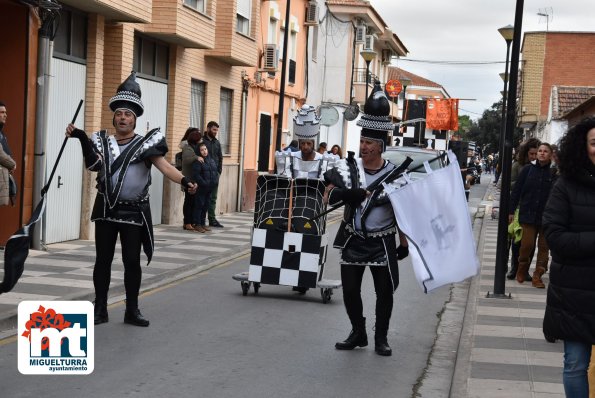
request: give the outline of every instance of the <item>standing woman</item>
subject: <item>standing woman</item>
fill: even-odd
[[[564,367],[563,380],[566,396],[576,398],[587,398],[589,393],[587,373],[592,347],[595,342],[595,136],[595,117],[588,117],[570,129],[560,142],[558,167],[560,172],[560,177],[553,189],[543,215],[543,224],[546,237],[552,253],[552,267],[547,297],[547,302],[543,325],[543,331],[547,340],[559,339],[564,340]]]
[[[519,253],[519,263],[516,278],[518,283],[524,283],[525,276],[529,269],[531,254],[535,248],[535,244],[537,240],[537,254],[536,267],[532,279],[532,286],[538,288],[546,288],[540,276],[547,272],[549,256],[549,249],[543,233],[542,222],[542,216],[555,176],[550,167],[551,163],[552,150],[549,143],[541,143],[538,148],[537,155],[537,161],[528,165],[522,169],[511,194],[509,220],[509,225],[513,221],[515,209],[519,206],[519,214],[518,219],[523,231]]]
[[[182,175],[192,181],[192,164],[199,160],[198,145],[202,139],[202,135],[197,127],[188,128],[180,145],[182,152]],[[195,231],[193,224],[193,212],[195,199],[194,194],[185,191],[184,202],[183,206],[184,230]]]

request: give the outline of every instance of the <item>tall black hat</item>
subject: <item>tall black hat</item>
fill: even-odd
[[[394,125],[391,121],[390,114],[390,105],[389,101],[381,87],[379,81],[375,81],[373,89],[364,106],[364,111],[361,117],[357,122],[358,126],[362,127],[361,136],[370,139],[376,140],[383,143],[383,152],[388,144],[388,139],[389,131],[393,131]]]
[[[144,107],[141,98],[141,90],[139,85],[136,81],[136,74],[133,70],[127,79],[119,85],[116,95],[110,99],[109,104],[110,109],[115,112],[118,109],[127,109],[134,113],[137,118],[142,115],[144,111]]]

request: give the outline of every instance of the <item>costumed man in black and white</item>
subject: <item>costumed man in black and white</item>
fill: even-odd
[[[109,136],[106,130],[93,133],[90,139],[83,130],[77,129],[72,123],[67,126],[66,135],[80,140],[85,163],[88,170],[97,172],[97,187],[98,191],[90,220],[95,221],[96,257],[93,274],[93,281],[95,290],[94,323],[99,324],[108,322],[107,302],[111,273],[111,268],[118,234],[121,242],[124,269],[124,282],[126,293],[125,323],[138,326],[149,326],[149,321],[143,317],[138,307],[138,299],[142,275],[140,257],[141,245],[150,263],[154,249],[153,231],[148,192],[151,181],[151,166],[155,165],[164,175],[174,182],[179,183],[192,193],[196,192],[196,185],[186,178],[163,157],[168,150],[164,133],[158,128],[149,131],[144,137],[134,132],[137,118],[143,114],[144,107],[141,101],[141,91],[133,73],[118,87],[116,95],[109,101],[109,108],[114,112],[113,123],[115,134]]]
[[[371,184],[393,170],[397,166],[381,157],[388,142],[388,132],[394,129],[389,117],[390,103],[377,81],[373,90],[364,107],[364,112],[357,125],[362,127],[360,142],[360,158],[355,158],[353,151],[344,159],[339,160],[334,168],[325,173],[329,204],[333,205],[342,201],[345,205],[343,219],[334,242],[334,247],[341,250],[341,277],[345,307],[352,325],[352,330],[347,339],[336,343],[335,348],[341,350],[351,350],[357,347],[365,347],[368,343],[361,294],[362,277],[367,266],[371,269],[376,293],[375,351],[378,355],[389,356],[393,353],[386,339],[393,305],[393,294],[399,284],[398,261],[408,256],[408,244],[404,235],[399,234],[395,215],[388,196],[381,190],[371,194],[365,189]],[[398,248],[396,242],[397,235],[400,243]],[[401,185],[399,180],[392,183]]]
[[[293,135],[298,141],[299,151],[293,152],[289,150],[281,152],[277,151],[276,154],[277,170],[279,175],[283,175],[292,178],[309,178],[322,179],[323,173],[333,166],[338,157],[334,155],[328,154],[322,155],[315,150],[319,136],[320,120],[317,116],[314,107],[306,104],[301,107],[293,120]]]

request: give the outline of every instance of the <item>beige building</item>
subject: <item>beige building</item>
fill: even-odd
[[[183,134],[190,125],[205,129],[207,121],[214,120],[220,124],[219,138],[224,154],[224,166],[218,194],[217,211],[223,213],[237,210],[242,136],[242,100],[244,96],[243,69],[257,64],[257,39],[259,35],[260,2],[249,0],[217,1],[191,0],[65,0],[60,15],[60,25],[54,41],[49,96],[46,147],[47,164],[51,167],[57,155],[57,146],[80,98],[85,100],[84,110],[75,123],[88,132],[111,127],[112,114],[106,104],[119,84],[135,69],[142,90],[146,113],[137,120],[137,134],[159,126],[165,132],[170,150],[166,157],[172,162]],[[34,85],[37,62],[37,29],[41,21],[36,16],[34,9],[14,0],[0,0],[3,31],[19,34],[18,41],[31,49],[13,69],[20,67],[26,73],[15,74],[18,84],[1,81],[0,90],[20,120],[15,119],[14,128],[25,132],[25,145],[18,150],[23,166],[19,181],[23,192],[18,215],[10,225],[3,223],[0,240],[5,241],[7,234],[29,216],[32,203],[36,201],[31,192],[35,173],[32,155],[36,135],[34,127],[40,115],[35,96],[39,88]],[[43,243],[93,237],[93,228],[89,218],[95,192],[93,175],[84,171],[78,147],[69,143],[56,173],[60,181],[49,189],[47,220],[43,226]],[[182,224],[182,194],[179,187],[153,171],[153,185],[150,192],[154,223]],[[4,40],[0,47],[3,53],[13,53],[15,45]],[[15,142],[19,133],[11,131],[10,141]]]

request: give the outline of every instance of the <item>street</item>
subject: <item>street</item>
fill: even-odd
[[[42,395],[49,398],[68,395],[90,397],[121,397],[126,396],[159,397],[176,395],[183,397],[294,397],[302,396],[347,397],[370,395],[377,397],[410,397],[414,386],[422,375],[436,335],[436,329],[443,306],[449,298],[449,288],[442,288],[430,295],[423,294],[415,281],[409,260],[402,261],[400,269],[401,283],[395,295],[395,303],[388,336],[393,350],[393,357],[380,357],[374,353],[373,332],[375,299],[371,274],[366,272],[362,289],[370,346],[350,352],[334,350],[334,343],[347,337],[350,325],[343,306],[341,290],[335,290],[331,303],[323,304],[318,290],[310,290],[303,297],[289,287],[262,285],[257,297],[251,290],[247,297],[242,296],[240,284],[231,278],[233,274],[247,270],[250,257],[246,256],[238,260],[144,294],[140,301],[141,311],[151,322],[149,329],[133,327],[122,323],[124,304],[119,303],[109,308],[110,322],[96,328],[94,373],[88,376],[41,376],[29,377],[18,374],[16,337],[12,337],[0,342],[0,374],[2,397],[27,397]],[[338,252],[332,248],[328,257],[326,278],[339,278]],[[338,223],[330,225],[329,236],[334,237]]]

